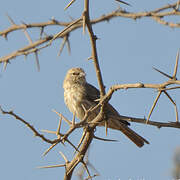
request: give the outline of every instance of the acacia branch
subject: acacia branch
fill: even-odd
[[[72,174],[75,168],[79,163],[83,162],[83,160],[88,149],[93,139],[95,138],[94,133],[94,129],[103,118],[103,113],[102,108],[100,112],[92,122],[88,123],[88,127],[86,123],[86,118],[88,118],[89,113],[93,113],[91,112],[97,109],[93,108],[87,111],[86,112],[84,120],[79,123],[75,124],[72,126],[70,128],[65,134],[61,134],[59,129],[60,125],[58,125],[58,129],[54,134],[60,135],[63,138],[59,139],[51,140],[44,137],[44,135],[40,134],[35,128],[23,119],[11,111],[5,111],[1,109],[2,113],[5,114],[11,115],[25,124],[30,128],[30,130],[34,132],[36,136],[38,136],[44,141],[48,143],[53,144],[46,152],[46,153],[50,152],[48,151],[53,148],[56,144],[65,140],[69,143],[75,148],[76,152],[76,153],[72,160],[65,163],[67,164],[63,165],[56,165],[51,167],[61,167],[65,166],[66,168],[66,172],[64,178],[64,180],[70,180],[72,176]],[[180,84],[180,81],[176,80],[170,80],[161,84],[144,84],[140,83],[130,84],[124,84],[116,85],[112,86],[108,92],[100,102],[98,105],[98,107],[107,102],[107,98],[109,100],[113,93],[117,90],[123,89],[138,88],[156,88],[154,89],[161,88],[166,88],[166,86],[174,84]],[[83,139],[81,143],[77,148],[68,140],[68,136],[73,133],[74,130],[81,127],[86,127],[85,132]],[[180,128],[180,123],[178,122],[169,122],[165,123],[152,121],[148,121],[148,125],[150,125],[155,126],[159,128],[163,127]],[[120,116],[120,120],[124,120],[133,122],[146,124],[146,119],[140,118],[136,118],[124,116]]]
[[[169,91],[173,89],[179,88],[180,82],[176,77],[177,71],[178,62],[178,58],[176,58],[176,61],[173,76],[168,75],[162,71],[158,70],[164,76],[170,79],[160,84],[147,84],[143,83],[127,84],[120,84],[112,86],[107,93],[107,94],[102,97],[98,105],[88,110],[85,109],[85,115],[83,120],[79,123],[75,123],[74,116],[72,122],[68,120],[61,114],[55,111],[59,115],[60,119],[58,126],[57,131],[53,132],[54,131],[46,131],[50,133],[56,134],[58,138],[54,140],[47,139],[41,134],[31,125],[12,111],[5,111],[1,108],[2,114],[8,114],[14,117],[19,120],[30,128],[34,132],[35,136],[39,137],[44,141],[48,143],[52,144],[44,154],[46,154],[54,147],[59,143],[68,142],[76,151],[75,155],[71,161],[66,162],[65,167],[66,165],[66,170],[64,178],[66,180],[70,180],[73,172],[75,168],[79,163],[83,162],[85,155],[92,141],[95,137],[94,132],[95,127],[101,122],[104,117],[103,108],[101,108],[99,113],[91,122],[87,123],[87,119],[91,113],[100,107],[104,107],[104,106],[110,99],[115,91],[125,89],[125,90],[129,89],[140,88],[149,88],[158,90],[160,92],[164,92],[172,103],[175,105],[176,111],[176,122],[170,122],[164,123],[162,122],[148,121],[148,125],[159,127],[157,128],[166,127],[180,128],[180,124],[178,120],[177,108],[175,103],[170,96],[166,91]],[[76,147],[72,142],[67,139],[77,128],[82,128],[83,126],[85,129],[85,133],[83,133],[83,137],[78,146]],[[134,122],[146,124],[147,120],[144,118],[136,118],[124,116],[120,116],[118,120],[122,120]],[[62,119],[70,126],[69,130],[64,134],[60,133],[61,123]],[[155,103],[157,103],[159,98],[158,96]],[[166,88],[171,85],[175,87]]]
[[[83,138],[83,140],[79,150],[79,153],[77,153],[71,162],[67,164],[66,168],[66,172],[64,178],[64,180],[70,180],[75,167],[81,162],[84,162],[84,160],[83,160],[88,149],[94,137],[94,129],[98,124],[95,122],[100,122],[103,118],[103,109],[102,107],[100,112],[93,121],[92,124],[89,125]],[[84,0],[84,4],[83,21],[83,29],[85,32],[85,26],[87,26],[87,28],[89,35],[91,44],[92,52],[91,56],[93,60],[95,68],[99,86],[100,88],[100,93],[102,98],[105,94],[105,91],[103,81],[99,64],[96,46],[96,42],[97,38],[94,33],[92,27],[89,14],[89,0]],[[90,177],[90,175],[86,165],[83,163],[85,166],[88,173],[88,177]]]
[[[165,6],[151,11],[141,12],[129,12],[125,10],[119,9],[106,14],[104,14],[99,17],[92,20],[91,19],[91,24],[94,24],[99,23],[104,21],[108,21],[114,18],[121,17],[134,19],[138,19],[146,17],[158,17],[160,18],[168,16],[179,16],[180,14],[179,10],[177,8],[175,11],[175,9],[177,5],[177,1],[176,3],[165,5]],[[15,31],[23,29],[39,28],[43,28],[50,26],[61,26],[66,27],[72,23],[74,21],[67,22],[59,21],[55,19],[52,19],[46,22],[32,23],[23,23],[19,25],[15,24],[4,30],[0,32],[0,36],[7,37],[8,34],[14,31]],[[76,30],[74,29],[79,28],[82,26],[82,22],[74,26],[72,30]],[[161,13],[162,11],[166,11],[164,10],[170,10],[169,12],[165,12]]]
[[[32,125],[19,116],[12,111],[5,111],[1,108],[3,107],[0,107],[0,110],[2,114],[7,114],[14,117],[16,119],[20,121],[28,127],[34,134],[34,136],[39,137],[44,141],[48,143],[52,144],[58,141],[56,140],[53,141],[45,137],[44,136],[44,135],[39,133]]]
[[[65,171],[64,180],[70,180],[72,176],[74,170],[79,163],[83,163],[88,173],[88,178],[91,178],[90,174],[84,161],[85,155],[91,143],[94,138],[101,140],[107,141],[106,139],[98,138],[94,135],[94,130],[97,125],[102,121],[104,117],[103,108],[108,102],[115,91],[124,89],[137,88],[150,88],[155,89],[159,91],[159,95],[156,99],[151,112],[149,113],[151,114],[156,104],[160,97],[161,92],[164,92],[171,102],[175,105],[177,114],[177,108],[175,103],[167,92],[168,90],[173,89],[179,88],[180,82],[176,77],[178,60],[177,60],[173,76],[168,76],[164,73],[158,70],[161,74],[165,75],[171,79],[160,84],[147,84],[143,83],[127,84],[120,84],[112,86],[106,95],[105,92],[103,81],[99,64],[96,46],[96,42],[97,38],[93,31],[92,26],[94,24],[99,23],[104,21],[108,21],[114,18],[119,17],[130,18],[136,20],[145,17],[151,18],[157,22],[166,25],[170,27],[180,27],[179,23],[166,22],[163,18],[169,16],[180,16],[180,13],[177,7],[179,6],[179,1],[176,3],[168,5],[152,11],[135,13],[125,11],[120,9],[107,14],[93,20],[90,20],[89,11],[89,0],[84,0],[84,10],[81,18],[74,21],[68,22],[60,22],[54,19],[44,23],[23,24],[17,25],[14,23],[8,28],[0,33],[0,35],[6,38],[8,34],[14,31],[22,29],[26,31],[26,29],[33,28],[40,28],[41,32],[39,40],[32,42],[28,45],[4,57],[0,58],[0,62],[4,62],[5,66],[12,59],[18,56],[23,55],[27,55],[31,53],[36,53],[36,56],[38,51],[51,45],[52,42],[57,39],[62,38],[64,39],[62,46],[62,48],[67,41],[68,45],[69,43],[68,37],[70,33],[82,26],[84,31],[86,26],[87,28],[90,39],[92,50],[91,55],[95,68],[99,86],[101,94],[101,99],[97,106],[89,110],[85,111],[85,116],[83,120],[79,123],[75,123],[75,119],[73,118],[72,122],[65,119],[62,115],[57,113],[61,118],[58,126],[57,131],[46,131],[46,132],[55,134],[57,138],[53,140],[47,139],[44,135],[39,133],[36,129],[22,118],[17,115],[12,111],[5,111],[1,109],[2,113],[10,115],[14,117],[29,127],[30,130],[34,132],[35,136],[39,137],[44,141],[48,143],[53,144],[43,153],[46,154],[59,143],[68,142],[76,151],[75,155],[71,161],[68,161],[64,154],[62,152],[61,154],[65,161],[65,164],[52,166],[50,167],[60,167],[65,166]],[[77,147],[70,141],[69,142],[68,137],[78,128],[84,128],[84,132],[81,140]],[[56,34],[42,38],[43,33],[46,26],[62,26],[65,28],[63,30]],[[180,124],[177,117],[177,122],[169,122],[165,123],[152,121],[148,121],[148,125],[159,127],[167,127],[180,128]],[[120,116],[119,120],[123,120],[140,123],[146,124],[147,120],[144,118],[136,118],[124,116]],[[101,106],[99,114],[88,124],[87,119],[90,113],[91,113]],[[69,130],[64,134],[60,133],[62,119],[69,125]],[[71,5],[75,1],[72,0],[67,7]],[[166,88],[171,85],[175,87]]]
[[[96,46],[96,42],[97,38],[93,31],[92,26],[90,19],[89,12],[89,0],[85,0],[84,3],[84,10],[83,14],[85,19],[85,23],[87,27],[90,39],[91,44],[92,52],[91,56],[93,60],[96,72],[97,77],[100,90],[101,97],[105,95],[105,91],[103,81],[101,72],[98,59],[97,51]]]
[[[0,62],[4,62],[7,65],[8,60],[10,60],[18,56],[23,55],[29,55],[27,54],[38,52],[38,50],[45,48],[51,45],[52,44],[48,42],[52,42],[52,40],[66,37],[67,36],[72,32],[77,29],[82,27],[84,25],[84,21],[80,21],[76,20],[68,22],[62,22],[54,19],[48,20],[50,21],[39,23],[24,23],[17,25],[18,24],[13,24],[8,28],[0,32],[0,36],[2,36],[6,39],[8,34],[14,31],[20,30],[24,30],[34,28],[40,28],[41,34],[44,32],[44,29],[49,26],[60,26],[64,27],[63,33],[57,37],[55,36],[58,34],[51,35],[44,38],[42,38],[40,34],[40,39],[36,41],[30,45],[28,45],[13,52],[5,56],[0,58]],[[156,22],[170,27],[174,27],[178,28],[180,27],[180,23],[169,22],[164,20],[163,18],[165,17],[172,16],[180,16],[180,12],[177,7],[179,1],[175,2],[177,3],[170,4],[160,8],[151,11],[143,12],[129,12],[125,10],[119,9],[106,14],[92,20],[89,19],[86,13],[88,9],[85,7],[83,15],[84,18],[86,18],[86,24],[88,28],[88,30],[92,35],[93,41],[96,41],[97,37],[93,35],[91,29],[88,24],[94,25],[95,24],[102,22],[111,20],[111,19],[120,17],[134,19],[134,20],[146,17],[151,18],[156,21]],[[103,92],[103,84],[104,83],[100,83],[100,81],[102,82],[102,78],[99,71],[97,70],[99,69],[97,63],[96,64],[96,69],[98,74],[99,80],[98,79],[99,84],[101,84],[100,90]],[[93,59],[97,59],[96,55],[98,54],[96,53],[93,55]],[[44,46],[39,48],[37,47],[44,44]],[[77,21],[78,21],[77,23],[73,23]]]

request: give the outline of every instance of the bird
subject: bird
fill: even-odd
[[[63,85],[64,91],[64,101],[70,112],[72,112],[78,119],[83,120],[83,119],[85,115],[85,111],[96,106],[98,103],[99,98],[100,100],[100,92],[97,88],[90,84],[86,81],[86,74],[84,70],[79,67],[75,67],[68,70],[64,79]],[[104,110],[107,124],[108,128],[121,131],[124,135],[125,135],[134,143],[139,147],[142,147],[145,143],[148,144],[150,143],[144,138],[131,129],[129,127],[130,123],[125,120],[132,118],[120,115],[116,109],[109,103],[108,102],[105,106]],[[100,107],[93,112],[88,116],[87,121],[88,122],[92,121],[98,114],[100,111]],[[98,126],[105,126],[105,120],[98,124]]]

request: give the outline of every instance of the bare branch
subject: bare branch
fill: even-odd
[[[16,57],[22,55],[26,56],[31,53],[35,53],[35,56],[38,69],[40,68],[38,54],[40,50],[51,45],[54,40],[61,38],[64,38],[60,49],[59,54],[61,53],[66,43],[69,53],[70,51],[70,43],[68,38],[71,32],[82,27],[84,34],[86,26],[89,34],[92,49],[91,58],[93,61],[96,72],[101,97],[97,101],[98,104],[94,107],[87,109],[83,106],[85,113],[84,119],[78,123],[75,122],[75,115],[74,113],[72,121],[68,120],[61,114],[53,110],[60,117],[57,131],[43,130],[45,132],[54,134],[58,137],[53,140],[48,139],[41,134],[31,125],[12,111],[5,111],[1,109],[2,113],[12,116],[26,125],[33,133],[44,141],[52,145],[42,154],[45,155],[58,144],[66,142],[74,148],[76,153],[71,161],[68,161],[67,157],[61,152],[59,152],[65,161],[66,163],[62,165],[56,165],[40,167],[42,168],[65,167],[65,173],[64,180],[70,180],[76,166],[80,163],[82,163],[88,175],[87,179],[91,179],[97,175],[91,176],[88,167],[88,162],[86,163],[84,159],[90,145],[93,139],[96,139],[104,141],[110,141],[114,142],[115,140],[101,138],[94,135],[94,131],[97,125],[105,119],[103,110],[105,105],[106,105],[115,91],[123,89],[138,88],[150,88],[158,90],[158,94],[149,113],[147,120],[144,118],[136,118],[124,116],[118,117],[122,120],[146,124],[158,127],[158,128],[167,127],[180,128],[180,124],[178,120],[178,113],[176,104],[167,91],[179,88],[180,81],[176,79],[179,56],[179,50],[177,54],[173,77],[155,68],[154,69],[170,79],[160,84],[146,84],[142,83],[126,84],[120,84],[112,86],[109,90],[107,94],[105,94],[105,90],[97,53],[96,43],[98,38],[93,31],[92,25],[101,22],[110,20],[119,17],[129,18],[134,20],[146,17],[152,19],[158,23],[171,27],[180,27],[180,23],[174,23],[166,21],[162,18],[170,16],[180,16],[179,5],[179,1],[173,4],[169,4],[163,7],[147,12],[142,12],[134,13],[119,9],[108,14],[102,16],[93,20],[90,19],[89,10],[89,0],[84,0],[84,10],[81,17],[76,20],[72,20],[71,22],[61,22],[54,19],[44,23],[37,23],[27,24],[23,23],[19,25],[15,24],[13,20],[8,16],[11,26],[0,33],[0,35],[6,38],[9,33],[18,30],[23,30],[27,39],[30,44],[4,57],[0,58],[0,63],[4,63],[4,67],[6,68],[8,61]],[[176,122],[169,122],[165,123],[152,121],[149,120],[152,113],[162,92],[165,94],[175,107],[176,118]],[[76,146],[69,140],[69,136],[78,128],[84,128],[80,143]],[[48,26],[64,26],[63,30],[51,36],[46,36],[44,29]],[[40,36],[37,41],[33,42],[27,31],[27,29],[37,27],[40,29]],[[97,108],[101,109],[99,113],[91,122],[87,122],[89,114],[93,113]],[[60,133],[62,120],[64,120],[69,126],[69,128],[65,134]],[[105,120],[105,130],[107,136],[108,126],[108,122]],[[72,0],[65,8],[66,9],[72,5],[76,0]],[[130,4],[120,0],[115,0],[128,5]],[[42,38],[43,34],[47,37]],[[173,87],[168,88],[171,84]]]
[[[23,119],[17,115],[12,111],[7,112],[9,111],[4,111],[1,106],[0,109],[2,113],[3,114],[7,114],[12,116],[16,119],[20,121],[24,124],[31,130],[33,131],[35,136],[39,137],[44,141],[48,143],[52,144],[56,142],[57,142],[57,140],[53,140],[53,141],[44,137],[44,135],[39,133],[32,125],[29,125],[31,124],[27,122]]]
[[[94,64],[96,72],[97,77],[100,90],[101,97],[105,95],[105,91],[103,81],[101,72],[98,60],[98,58],[96,46],[96,42],[97,38],[94,33],[92,27],[92,26],[89,15],[89,0],[85,0],[84,3],[84,10],[83,14],[85,18],[85,22],[87,26],[88,31],[91,43],[92,50],[92,54],[91,54]]]
[[[36,51],[41,49],[42,48],[36,49],[34,48],[46,42],[47,42],[53,38],[50,36],[47,37],[42,39],[40,39],[35,42],[20,49],[14,52],[13,52],[6,56],[0,58],[0,62],[5,62],[14,58],[18,56],[24,55],[28,55],[30,53],[34,53]],[[48,46],[47,44],[46,46],[42,47],[44,48]]]
[[[83,26],[84,31],[86,26],[91,23],[91,28],[89,27],[88,26],[88,31],[91,35],[90,37],[94,54],[94,56],[92,53],[92,58],[94,58],[96,63],[97,56],[97,52],[95,51],[95,47],[97,38],[93,33],[92,35],[92,25],[95,24],[105,21],[108,21],[114,18],[120,17],[127,18],[136,19],[145,18],[143,17],[151,18],[157,22],[164,25],[171,27],[175,27],[179,28],[180,27],[180,23],[167,22],[161,18],[171,16],[180,16],[180,12],[177,7],[178,7],[178,2],[177,2],[173,4],[169,4],[163,7],[147,12],[140,12],[136,13],[132,12],[128,12],[124,10],[120,9],[111,12],[105,15],[103,15],[93,20],[89,20],[91,19],[86,15],[88,9],[84,9],[83,13],[82,18],[77,19],[70,22],[61,22],[52,18],[50,21],[39,23],[30,23],[32,24],[23,23],[19,25],[15,24],[14,22],[10,20],[10,21],[12,25],[8,28],[0,32],[0,36],[2,36],[6,38],[8,34],[14,31],[24,29],[36,28],[40,28],[40,38],[36,41],[30,45],[24,47],[3,57],[0,58],[0,62],[2,62],[13,59],[14,58],[21,55],[28,55],[28,54],[37,52],[41,49],[45,48],[51,45],[52,41],[58,38],[62,38],[64,37],[75,30],[82,27]],[[60,32],[52,36],[47,36],[44,38],[42,38],[42,32],[44,32],[44,28],[48,26],[64,26],[65,28]],[[99,85],[101,84],[100,90],[103,91],[103,86],[101,74],[99,70],[100,70],[97,63],[96,64],[95,62],[96,71],[98,75],[98,81]],[[37,47],[43,44],[45,44],[43,47],[39,48]],[[69,48],[69,40],[67,40],[68,50]],[[70,3],[74,3],[74,0],[72,0]],[[38,65],[38,61],[37,60],[37,66],[40,66]],[[165,10],[169,10],[170,11],[165,11]],[[11,19],[10,17],[7,19]]]

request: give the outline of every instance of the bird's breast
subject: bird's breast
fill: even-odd
[[[84,115],[84,110],[82,106],[84,96],[82,88],[78,87],[72,87],[70,88],[65,88],[64,91],[64,99],[65,103],[70,111],[74,114],[80,119],[83,119]]]

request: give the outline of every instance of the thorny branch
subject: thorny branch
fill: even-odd
[[[179,1],[176,3],[167,5],[149,12],[132,13],[121,9],[117,10],[93,20],[90,20],[89,11],[89,0],[84,0],[84,10],[82,15],[79,19],[69,22],[60,22],[53,19],[47,22],[42,23],[24,24],[16,25],[13,20],[9,17],[11,23],[10,27],[0,33],[5,39],[9,33],[18,30],[23,30],[30,44],[4,57],[0,58],[0,62],[5,64],[6,67],[9,60],[21,55],[25,55],[26,56],[31,53],[35,53],[37,62],[39,62],[37,56],[38,51],[51,45],[53,41],[59,38],[64,38],[60,51],[60,54],[66,42],[70,48],[68,38],[71,32],[83,26],[83,31],[85,31],[85,27],[87,27],[90,39],[92,50],[91,59],[93,60],[100,89],[101,97],[97,106],[86,111],[84,119],[80,123],[75,123],[74,116],[72,121],[70,121],[61,114],[56,112],[60,118],[57,131],[43,130],[47,133],[53,133],[58,137],[53,140],[50,140],[40,133],[29,123],[12,111],[6,111],[1,108],[1,112],[12,116],[26,125],[35,135],[51,145],[44,153],[45,155],[58,144],[68,142],[75,150],[75,155],[71,161],[68,160],[65,155],[61,152],[60,153],[66,163],[62,164],[43,167],[41,168],[65,167],[65,171],[64,180],[70,180],[76,166],[80,163],[84,166],[88,175],[87,179],[91,179],[97,175],[90,175],[88,165],[84,159],[89,146],[94,138],[105,141],[113,141],[94,136],[94,129],[103,118],[104,117],[103,110],[104,105],[108,102],[115,91],[124,89],[137,88],[147,88],[156,89],[158,93],[147,119],[145,118],[135,118],[123,116],[120,118],[128,121],[146,124],[158,127],[158,128],[167,127],[180,128],[180,124],[178,118],[178,113],[176,104],[167,91],[180,88],[180,81],[176,78],[179,58],[179,52],[177,56],[173,75],[171,76],[155,68],[154,69],[170,79],[160,84],[146,84],[142,83],[128,84],[120,84],[112,86],[106,94],[105,93],[104,87],[97,54],[96,43],[97,38],[92,29],[92,25],[100,22],[112,20],[112,18],[119,17],[130,18],[136,20],[145,17],[151,18],[157,22],[171,27],[180,27],[179,23],[166,22],[163,18],[169,16],[180,16],[179,5]],[[157,122],[149,120],[159,98],[162,93],[164,93],[175,107],[176,117],[176,122]],[[67,138],[78,128],[84,128],[83,134],[79,144],[76,146]],[[62,31],[54,35],[42,37],[44,30],[47,26],[56,26],[64,26]],[[41,32],[39,40],[32,42],[29,35],[26,30],[30,28],[36,28],[40,28]],[[87,120],[89,114],[96,110],[100,106],[101,110],[94,120],[88,123]],[[69,130],[65,134],[61,133],[61,121],[64,120],[69,126]],[[76,0],[72,0],[67,6],[67,8]],[[174,87],[167,87],[172,86]]]
[[[93,31],[91,21],[90,23],[89,10],[89,0],[85,0],[84,3],[84,13],[83,11],[84,19],[85,22],[83,23],[88,26],[87,27],[90,39],[92,49],[92,53],[91,56],[93,60],[95,68],[98,81],[99,86],[100,88],[100,92],[101,96],[104,96],[105,95],[105,91],[102,78],[101,72],[98,59],[97,51],[96,46],[96,42],[97,38]]]
[[[87,123],[87,119],[90,113],[91,113],[99,107],[108,102],[115,91],[119,90],[135,88],[146,88],[157,89],[159,93],[163,91],[174,105],[175,103],[167,92],[174,89],[179,88],[180,82],[176,76],[177,72],[178,58],[176,58],[176,61],[173,76],[168,75],[159,70],[157,71],[170,79],[160,84],[146,84],[142,83],[128,84],[120,84],[112,86],[109,90],[106,95],[102,97],[97,106],[86,111],[84,119],[80,123],[75,123],[74,116],[71,122],[62,115],[54,110],[60,118],[58,125],[57,131],[42,130],[43,132],[57,134],[57,138],[53,140],[48,139],[42,134],[37,131],[32,125],[16,114],[12,111],[4,111],[1,107],[1,112],[12,116],[23,123],[32,130],[36,137],[40,137],[44,141],[52,145],[44,152],[44,156],[53,148],[58,144],[67,142],[74,148],[76,153],[71,162],[66,160],[65,164],[55,165],[42,167],[45,168],[62,167],[66,166],[66,171],[64,179],[71,179],[72,173],[76,166],[80,163],[84,164],[85,162],[83,160],[85,156],[87,150],[93,138],[105,141],[112,141],[114,140],[109,140],[97,137],[94,134],[94,129],[103,118],[103,111],[102,109],[96,118],[91,122]],[[136,118],[123,116],[119,117],[124,120],[139,123],[146,124],[158,127],[158,128],[165,127],[180,128],[180,124],[178,120],[177,107],[176,108],[176,114],[177,118],[176,122],[164,122],[148,121],[144,118]],[[73,145],[74,144],[67,139],[77,128],[84,128],[82,138],[77,146]],[[70,127],[68,131],[64,134],[61,133],[61,121],[64,120]],[[174,87],[168,88],[169,85],[174,85]],[[159,95],[156,99],[156,103],[158,101]],[[176,57],[179,57],[178,53]],[[151,112],[152,113],[153,109]]]
[[[79,28],[84,27],[85,24],[84,19],[79,18],[79,19],[68,22],[63,22],[53,19],[50,20],[46,22],[38,23],[29,23],[31,24],[25,23],[19,24],[19,25],[14,23],[14,21],[10,21],[13,22],[10,27],[4,30],[0,31],[0,36],[5,37],[3,38],[7,39],[8,34],[13,32],[13,31],[30,29],[35,28],[39,28],[40,30],[40,35],[39,39],[35,41],[30,43],[30,44],[15,51],[5,56],[0,58],[0,62],[5,64],[7,66],[8,62],[18,56],[22,55],[27,56],[28,54],[35,53],[37,54],[40,50],[45,48],[51,45],[52,40],[63,38],[62,47],[59,52],[61,52],[65,42],[69,45],[69,40],[65,38],[69,37],[70,33]],[[166,17],[171,16],[180,16],[179,5],[179,0],[175,3],[166,5],[165,6],[151,11],[143,12],[129,12],[125,10],[119,9],[107,14],[101,16],[95,19],[91,20],[90,19],[90,24],[93,25],[102,22],[111,20],[111,19],[120,17],[134,19],[134,20],[146,17],[148,18],[152,18],[154,20],[158,23],[171,27],[178,28],[180,27],[180,23],[170,22],[169,22],[163,19]],[[46,27],[48,27],[49,26],[60,26],[65,28],[60,32],[60,33],[52,35],[46,35],[44,32]],[[85,10],[84,8],[83,18],[88,17],[84,15],[86,12],[86,8]],[[94,41],[97,37],[93,36]],[[45,34],[44,38],[41,34]],[[103,88],[101,87],[101,91],[103,92]],[[72,4],[70,3],[68,7]],[[99,78],[101,77],[99,74]]]

